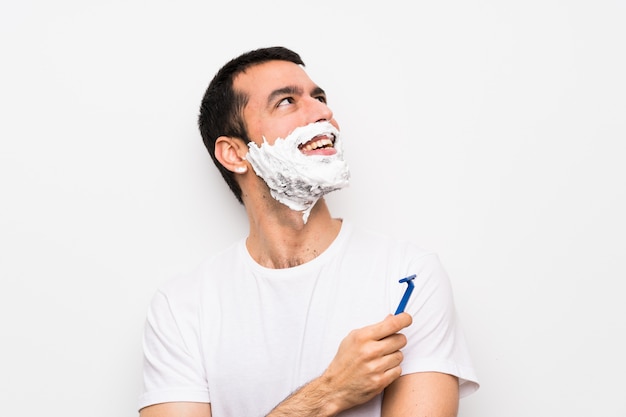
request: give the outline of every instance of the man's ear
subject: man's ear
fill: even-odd
[[[248,151],[248,147],[242,139],[225,136],[221,136],[217,138],[215,145],[215,158],[227,169],[236,173],[245,173],[248,169],[248,162],[244,159]]]

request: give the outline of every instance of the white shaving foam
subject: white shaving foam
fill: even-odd
[[[296,129],[285,138],[278,138],[273,145],[269,144],[264,136],[260,147],[254,142],[248,143],[249,151],[246,158],[251,164],[256,174],[266,182],[273,198],[295,211],[303,211],[303,222],[307,222],[311,210],[317,201],[324,195],[347,186],[350,178],[349,168],[343,157],[342,141],[338,130],[328,122],[316,122]],[[331,134],[335,136],[334,147],[337,153],[328,156],[318,155],[305,155],[299,150],[298,146],[307,142],[318,135]]]

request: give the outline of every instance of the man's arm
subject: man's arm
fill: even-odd
[[[435,372],[421,372],[402,376],[393,382],[385,391],[382,410],[382,417],[408,417],[413,416],[456,417],[458,412],[459,398],[459,387],[458,378],[452,375]]]
[[[351,332],[341,343],[336,355],[324,373],[298,390],[274,408],[267,417],[297,416],[302,417],[308,416],[315,417],[331,416],[365,402],[381,392],[400,376],[403,356],[400,350],[406,345],[406,337],[398,332],[412,323],[412,318],[407,312],[394,316],[390,315],[380,322]],[[140,417],[211,417],[211,408],[209,403],[172,402],[153,405],[143,408],[140,412]]]
[[[173,402],[171,403],[164,403],[152,405],[144,408],[140,410],[140,417],[212,417],[210,404],[205,403],[185,402]]]
[[[351,332],[341,343],[334,359],[323,374],[298,390],[278,405],[267,417],[300,416],[333,416],[344,410],[366,402],[382,391],[400,376],[403,356],[400,349],[406,345],[406,337],[398,332],[412,323],[412,318],[407,312],[394,316],[390,315],[380,322]]]

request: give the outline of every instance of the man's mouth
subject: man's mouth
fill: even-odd
[[[333,134],[325,134],[323,135],[319,135],[313,138],[307,142],[298,146],[301,151],[306,154],[317,150],[324,149],[334,149],[335,135]]]

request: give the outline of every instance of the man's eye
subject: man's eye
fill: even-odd
[[[288,97],[283,99],[278,103],[279,108],[280,106],[284,106],[293,103],[293,99],[290,97]]]
[[[317,99],[318,100],[323,103],[327,104],[327,100],[326,96],[318,96]]]

